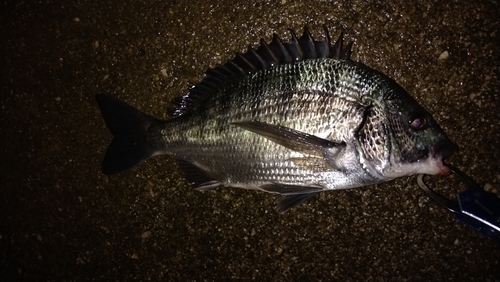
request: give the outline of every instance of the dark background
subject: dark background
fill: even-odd
[[[495,1],[348,1],[292,2],[283,0],[271,2],[119,1],[3,1],[0,5],[1,67],[0,160],[0,280],[217,280],[221,279],[314,280],[350,279],[403,280],[459,280],[500,281],[500,245],[458,223],[417,187],[415,177],[402,178],[383,185],[327,193],[281,216],[273,210],[278,197],[260,192],[231,189],[196,192],[189,187],[169,156],[160,156],[127,172],[109,178],[100,173],[100,163],[111,137],[102,120],[94,99],[96,93],[107,92],[157,117],[168,118],[165,110],[174,97],[184,94],[189,86],[202,78],[205,70],[229,59],[249,46],[257,46],[260,38],[271,39],[274,31],[287,40],[289,27],[301,34],[303,25],[308,25],[316,38],[321,38],[324,23],[335,38],[344,30],[346,40],[355,42],[353,58],[385,73],[400,83],[430,112],[461,149],[447,161],[462,169],[487,190],[499,195],[499,46],[498,42],[499,4]],[[465,188],[454,178],[428,177],[428,183],[449,198]],[[445,50],[449,53],[448,59],[438,59]]]

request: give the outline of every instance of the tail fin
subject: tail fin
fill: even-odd
[[[148,159],[158,153],[158,148],[154,148],[149,141],[149,130],[152,125],[157,125],[163,122],[150,116],[115,98],[104,94],[99,94],[95,96],[104,120],[110,131],[115,136],[107,150],[102,165],[102,172],[108,175],[118,173],[133,167]]]

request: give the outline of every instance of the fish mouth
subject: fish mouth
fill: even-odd
[[[448,140],[445,140],[431,147],[430,150],[433,157],[442,159],[446,158],[450,156],[457,151],[458,151],[458,146],[452,142]]]
[[[433,158],[437,160],[438,160],[436,164],[439,170],[437,174],[436,175],[442,176],[446,176],[450,174],[451,172],[450,168],[443,164],[442,160],[450,156],[457,151],[458,151],[458,146],[452,142],[448,140],[445,140],[431,147],[430,148],[430,153]]]

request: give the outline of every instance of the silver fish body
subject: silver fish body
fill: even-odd
[[[263,42],[259,48],[237,56],[234,60],[207,72],[207,77],[179,100],[171,120],[161,121],[140,112],[122,102],[108,96],[98,95],[97,99],[105,120],[115,138],[108,149],[103,165],[103,172],[109,174],[119,172],[158,154],[171,154],[189,179],[199,190],[221,186],[260,190],[287,196],[278,206],[278,211],[283,212],[323,191],[358,187],[388,181],[395,178],[420,173],[449,175],[449,170],[441,161],[456,149],[428,112],[424,109],[393,80],[379,72],[349,59],[350,47],[342,48],[342,37],[332,46],[327,32],[325,41],[314,41],[307,30],[299,39],[292,33],[291,43],[282,43],[276,35],[270,45]]]

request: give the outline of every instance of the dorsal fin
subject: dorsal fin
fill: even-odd
[[[343,34],[342,32],[335,44],[331,46],[331,39],[328,30],[325,25],[324,30],[324,40],[320,41],[314,40],[308,28],[304,26],[304,31],[301,37],[298,39],[293,30],[290,30],[291,36],[290,42],[283,43],[276,33],[273,36],[273,40],[268,44],[261,38],[260,46],[256,49],[249,47],[247,52],[243,54],[237,53],[234,59],[227,62],[223,65],[219,65],[206,71],[204,79],[190,88],[187,94],[174,100],[176,107],[171,114],[175,116],[179,116],[184,114],[188,111],[197,103],[205,97],[211,94],[226,83],[235,79],[254,73],[260,70],[272,68],[280,64],[287,64],[302,61],[307,59],[324,58],[329,58],[349,60],[350,59],[352,43],[343,48]]]

